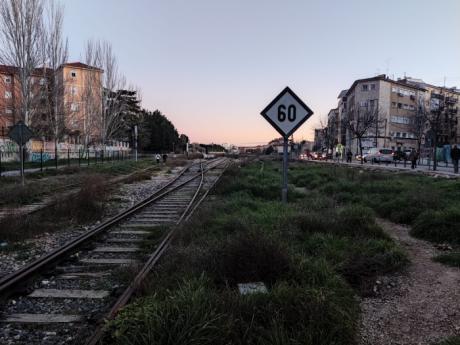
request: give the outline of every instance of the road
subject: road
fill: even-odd
[[[460,178],[460,174],[453,173],[453,167],[451,166],[446,167],[444,162],[439,164],[436,171],[432,171],[432,166],[424,165],[417,165],[416,169],[411,169],[411,165],[410,162],[407,162],[405,167],[403,162],[399,162],[395,165],[394,163],[380,163],[382,164],[374,163],[375,164],[367,163],[361,164],[360,162],[356,162],[348,163],[344,161],[338,160],[323,160],[319,161],[315,160],[307,160],[305,161],[313,162],[335,164],[339,164],[349,166],[362,167],[366,168],[379,169],[391,171],[409,171],[422,173],[434,176],[435,175],[456,178]]]

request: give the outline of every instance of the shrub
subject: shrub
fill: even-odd
[[[375,214],[370,208],[359,205],[351,205],[343,208],[339,211],[337,223],[339,227],[337,233],[346,236],[370,238],[389,239],[389,238],[379,226],[375,222]]]
[[[132,345],[148,345],[152,344],[165,345],[211,345],[228,344],[230,320],[219,309],[219,305],[215,292],[207,287],[206,282],[203,278],[189,281],[184,281],[178,289],[167,291],[163,296],[153,295],[140,300],[124,309],[116,320],[112,321],[108,326],[111,334],[111,339],[106,339],[104,343],[109,344]]]
[[[254,282],[262,281],[270,285],[274,284],[278,280],[288,275],[291,270],[291,263],[286,250],[277,243],[259,233],[252,232],[247,234],[241,233],[230,238],[213,251],[211,255],[212,261],[209,265],[208,269],[219,285],[225,285],[236,286],[237,283]]]
[[[410,235],[437,243],[448,242],[455,244],[460,244],[460,208],[451,207],[440,211],[425,211],[417,218],[410,232]]]
[[[353,295],[346,291],[334,291],[319,288],[309,289],[283,282],[276,284],[268,294],[258,294],[239,296],[234,293],[228,294],[224,305],[226,309],[231,311],[234,316],[235,323],[233,327],[235,338],[240,340],[236,344],[296,344],[319,345],[327,344],[346,345],[355,344],[354,336],[358,311],[353,302]]]
[[[460,252],[452,252],[450,253],[442,254],[435,257],[434,258],[433,260],[447,265],[450,266],[460,268]]]
[[[449,338],[442,341],[438,343],[432,345],[460,345],[460,336],[452,336],[454,337],[449,337]]]

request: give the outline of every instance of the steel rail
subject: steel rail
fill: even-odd
[[[194,206],[190,213],[189,213],[185,219],[185,222],[187,222],[193,214],[198,207],[204,200],[212,189],[214,188],[215,184],[219,181],[221,177],[228,167],[229,164],[227,163],[223,170],[216,179],[206,191],[204,194],[197,202]]]
[[[197,207],[192,207],[202,187],[204,179],[204,173],[220,165],[220,163],[205,170],[201,168],[201,178],[200,183],[194,195],[178,221],[176,222],[176,226],[168,232],[134,279],[119,298],[104,319],[106,321],[113,319],[121,309],[123,307],[128,303],[132,296],[137,290],[147,275],[150,271],[160,259],[165,251],[169,248],[169,246],[177,231],[177,227],[184,219],[187,215],[190,209],[192,209],[192,214]],[[97,345],[104,335],[105,333],[105,329],[104,324],[98,326],[96,330],[88,340],[85,345]],[[200,202],[205,198],[201,198]],[[191,213],[189,213],[188,219]]]
[[[199,173],[182,183],[168,190],[165,190],[178,180],[193,164],[184,168],[181,173],[155,193],[128,209],[114,216],[88,232],[84,233],[73,240],[34,261],[22,268],[0,279],[0,295],[6,297],[12,293],[11,288],[25,281],[42,269],[46,267],[90,239],[102,233],[139,210],[156,201],[161,199],[176,190],[189,183],[201,175]]]

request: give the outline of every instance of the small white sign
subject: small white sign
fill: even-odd
[[[264,283],[262,282],[254,282],[250,283],[241,283],[237,284],[240,294],[243,295],[258,293],[267,293],[268,291]]]
[[[261,115],[284,137],[288,137],[292,134],[309,118],[313,115],[313,111],[287,86],[261,113]]]

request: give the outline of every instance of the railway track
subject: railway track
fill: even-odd
[[[103,334],[103,320],[112,318],[130,299],[148,273],[160,258],[173,238],[178,224],[187,219],[217,181],[227,164],[227,159],[217,159],[204,164],[196,164],[187,168],[175,179],[148,198],[60,248],[33,262],[27,266],[0,280],[0,295],[3,301],[0,311],[0,344],[97,344]],[[150,248],[154,248],[153,253],[146,252],[144,245],[150,240]]]
[[[32,203],[15,207],[0,207],[0,219],[7,217],[11,215],[18,216],[26,216],[42,210],[48,207],[55,205],[59,198],[75,196],[80,190],[83,183],[74,183],[63,186],[57,187],[50,193],[43,196],[42,200]],[[117,176],[110,178],[107,182],[111,185],[124,182],[139,173],[147,172],[152,169],[151,167],[138,170],[126,175]]]

